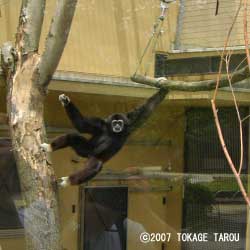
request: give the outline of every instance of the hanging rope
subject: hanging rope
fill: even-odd
[[[157,45],[159,41],[159,38],[162,33],[162,31],[163,21],[162,21],[159,26],[159,28],[157,32],[155,32],[155,34],[152,44],[152,53],[151,51],[152,55],[156,50]],[[151,58],[148,62],[147,64],[146,62],[145,70],[145,74],[144,72],[145,77],[147,75],[151,65],[153,61],[153,57],[151,57]]]
[[[143,60],[151,44],[152,44],[152,53],[155,51],[159,38],[162,33],[162,29],[165,18],[167,13],[168,5],[170,3],[176,1],[174,0],[162,0],[160,4],[161,13],[159,17],[157,19],[153,26],[153,31],[150,37],[144,50],[136,68],[134,75],[136,75],[138,71],[141,66]],[[148,71],[151,64],[151,62],[148,62],[146,67],[145,74],[146,75]]]

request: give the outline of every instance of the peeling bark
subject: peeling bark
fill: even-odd
[[[22,195],[25,201],[24,222],[27,249],[31,250],[36,249],[52,250],[61,249],[59,227],[58,208],[54,182],[55,184],[55,176],[54,171],[45,153],[41,151],[40,146],[46,139],[43,117],[43,108],[44,96],[37,86],[36,82],[38,78],[36,67],[39,62],[39,56],[33,55],[28,58],[19,70],[17,70],[13,78],[10,90],[8,104],[9,122],[12,141],[14,151],[18,167],[19,176],[22,189]]]

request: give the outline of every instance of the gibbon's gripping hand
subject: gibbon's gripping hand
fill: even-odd
[[[59,100],[63,106],[67,106],[70,102],[70,98],[64,94],[60,94],[62,95],[59,95]]]
[[[52,148],[50,144],[44,143],[43,142],[40,146],[40,149],[41,147],[42,151],[47,152],[52,152]]]
[[[57,184],[60,188],[64,188],[72,184],[70,182],[68,175],[67,177],[62,177],[57,180]]]

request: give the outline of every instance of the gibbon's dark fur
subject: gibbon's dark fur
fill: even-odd
[[[92,179],[102,168],[103,163],[104,163],[113,157],[122,147],[125,143],[128,137],[134,130],[142,125],[164,98],[168,91],[162,87],[159,91],[152,96],[144,103],[130,112],[113,114],[105,119],[99,118],[92,118],[84,117],[66,95],[60,95],[59,98],[65,109],[67,114],[75,128],[81,133],[88,133],[93,136],[89,139],[77,133],[69,133],[54,139],[50,145],[45,144],[45,147],[49,145],[50,150],[47,151],[53,151],[70,146],[79,156],[88,158],[85,168],[66,177],[60,179],[67,178],[68,184],[77,185]]]

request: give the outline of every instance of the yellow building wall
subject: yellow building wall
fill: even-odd
[[[153,30],[153,25],[160,13],[159,5],[159,1],[151,0],[144,1],[128,0],[119,1],[113,0],[99,1],[79,0],[67,44],[59,65],[58,70],[66,71],[79,72],[91,74],[130,77],[134,72]],[[191,53],[171,54],[172,49],[187,49],[214,48],[213,55],[217,55],[216,48],[223,47],[230,25],[238,7],[239,1],[237,0],[221,2],[219,8],[219,14],[215,17],[215,3],[207,1],[194,2],[193,0],[176,1],[176,3],[171,4],[165,21],[163,27],[163,32],[156,47],[156,51],[168,53],[170,58],[192,57]],[[4,2],[0,7],[1,14],[0,19],[0,25],[1,31],[0,40],[0,44],[9,40],[14,41],[20,8],[21,0],[13,0]],[[244,45],[243,26],[242,18],[243,12],[243,7],[239,14],[239,18],[235,25],[229,42],[229,46],[235,46]],[[49,0],[46,6],[44,24],[41,39],[40,53],[42,53],[51,18],[56,8],[56,0]],[[154,65],[154,55],[151,48],[146,55],[141,72],[149,65],[149,72],[153,75]],[[178,12],[181,5],[184,12]],[[206,56],[203,52],[202,56]]]
[[[97,1],[79,0],[73,22],[68,41],[61,60],[58,70],[82,72],[86,73],[97,74],[123,76],[127,77],[134,73],[138,62],[153,30],[153,25],[156,19],[160,14],[159,1],[151,0],[144,1],[126,0],[121,1],[113,0]],[[18,20],[20,4],[21,0],[11,0],[0,6],[1,10],[0,25],[1,33],[0,40],[0,44],[9,40],[14,40]],[[177,4],[172,4],[169,10],[169,16],[166,21],[163,30],[165,31],[159,41],[157,50],[166,51],[174,41],[174,34],[176,25],[177,11]],[[41,40],[41,45],[40,52],[42,53],[44,43],[49,27],[52,15],[55,9],[55,0],[49,0],[46,6],[44,24]],[[147,60],[154,61],[154,55],[150,52],[150,56]]]
[[[3,250],[15,250],[13,249],[20,250],[25,250],[25,241],[23,237],[22,238],[18,237],[18,238],[13,237],[12,239],[12,237],[7,239],[1,238],[0,239],[0,249]]]

